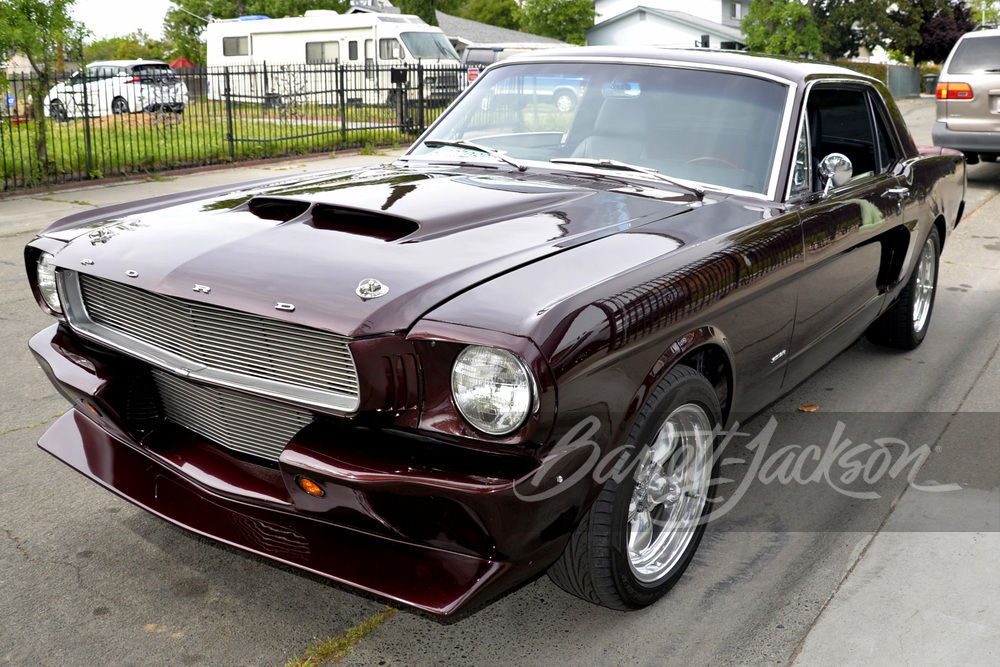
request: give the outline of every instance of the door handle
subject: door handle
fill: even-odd
[[[909,188],[903,187],[899,187],[895,188],[891,188],[887,190],[883,194],[883,196],[896,198],[897,200],[901,200],[909,196],[910,192]]]

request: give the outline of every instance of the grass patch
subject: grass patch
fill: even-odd
[[[307,649],[302,657],[294,658],[286,663],[284,667],[315,667],[340,658],[349,653],[353,646],[379,627],[387,620],[398,612],[398,608],[389,607],[359,624],[347,630],[344,635],[326,640]]]

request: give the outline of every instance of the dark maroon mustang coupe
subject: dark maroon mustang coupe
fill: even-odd
[[[916,148],[888,91],[878,81],[840,68],[731,53],[594,47],[516,58],[491,66],[405,154],[392,164],[212,189],[100,209],[57,221],[26,247],[27,272],[39,305],[55,319],[29,343],[41,366],[74,407],[46,432],[39,446],[111,491],[187,530],[442,617],[471,607],[545,571],[565,590],[610,608],[631,609],[651,604],[676,583],[698,547],[712,503],[717,429],[764,408],[862,335],[883,344],[910,349],[922,343],[930,323],[940,254],[962,214],[966,182],[963,157],[946,149]],[[556,105],[553,90],[573,90],[574,105]]]

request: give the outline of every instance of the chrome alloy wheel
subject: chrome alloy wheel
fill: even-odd
[[[635,484],[628,511],[627,551],[630,567],[637,580],[646,583],[653,583],[672,571],[686,552],[705,507],[712,472],[712,422],[704,409],[697,405],[689,403],[680,406],[670,414],[653,441],[642,453],[634,474]]]
[[[932,240],[928,239],[923,247],[918,265],[915,274],[914,296],[912,310],[912,324],[914,332],[921,332],[926,325],[933,301],[933,295],[936,280],[936,248]]]

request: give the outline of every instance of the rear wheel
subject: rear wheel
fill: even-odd
[[[936,225],[931,231],[921,249],[917,263],[906,285],[893,305],[871,325],[866,334],[867,338],[877,344],[908,350],[913,349],[920,345],[925,337],[930,322],[936,289],[940,249],[940,236]]]
[[[111,107],[112,114],[117,115],[128,113],[129,109],[127,101],[121,97],[116,97],[112,100]]]
[[[693,557],[705,529],[703,518],[707,511],[714,472],[714,427],[721,422],[721,411],[713,386],[702,376],[688,367],[676,367],[660,382],[641,411],[612,476],[574,532],[564,553],[549,571],[550,578],[560,587],[582,598],[614,609],[627,610],[651,605],[676,584]]]

